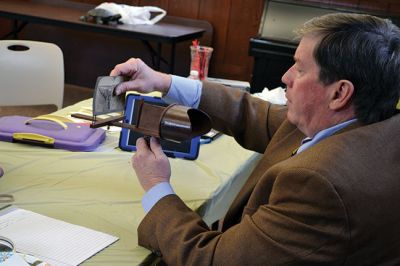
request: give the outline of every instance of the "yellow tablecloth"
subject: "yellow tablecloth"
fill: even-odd
[[[12,193],[15,198],[15,205],[28,210],[107,233],[119,237],[118,241],[86,261],[83,265],[138,265],[150,252],[137,245],[137,228],[144,215],[141,205],[141,199],[144,193],[130,164],[131,153],[118,150],[119,131],[112,128],[107,134],[106,141],[94,152],[73,152],[39,147],[16,143],[0,142],[0,163],[6,174],[0,178],[0,193]],[[179,159],[171,159],[172,174],[171,181],[175,191],[191,209],[196,209],[204,203],[204,219],[210,223],[222,217],[233,198],[258,160],[259,155],[241,148],[231,137],[223,136],[211,143],[202,145],[198,159],[194,161]],[[72,112],[86,109],[92,104],[90,99],[56,112],[56,114],[66,116]]]

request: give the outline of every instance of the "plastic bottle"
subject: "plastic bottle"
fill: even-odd
[[[199,80],[199,72],[196,70],[192,70],[191,69],[190,74],[188,78],[192,79]]]

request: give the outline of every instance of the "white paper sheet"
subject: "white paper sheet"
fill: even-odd
[[[39,258],[47,262],[52,266],[63,265],[78,265],[100,251],[118,240],[117,237],[100,232],[35,213],[27,210],[12,207],[4,210],[0,214],[0,235],[11,239],[14,243],[16,250],[21,253],[30,254]]]

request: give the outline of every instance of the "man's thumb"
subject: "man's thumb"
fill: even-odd
[[[115,95],[119,95],[126,92],[127,91],[137,91],[142,92],[139,90],[140,88],[137,81],[135,80],[128,80],[130,81],[126,81],[119,84],[117,86],[115,89]]]

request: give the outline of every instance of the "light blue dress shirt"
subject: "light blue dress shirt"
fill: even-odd
[[[200,101],[201,94],[202,90],[202,85],[201,81],[197,80],[190,79],[177,76],[171,75],[172,79],[171,85],[169,90],[167,94],[162,99],[169,104],[175,103],[186,106],[194,108],[198,108]]]
[[[172,75],[172,82],[168,94],[163,97],[163,100],[169,104],[174,103],[196,108],[199,106],[202,88],[202,83],[199,81],[176,76]],[[142,206],[145,212],[149,212],[154,205],[162,198],[171,194],[175,194],[172,187],[169,182],[163,182],[154,186],[148,191],[146,193],[142,199]],[[339,130],[356,121],[356,119],[349,120],[318,132],[312,139],[308,138],[304,139],[296,154],[298,154],[322,140],[332,135]]]
[[[172,75],[171,74],[172,80],[171,85],[169,90],[167,94],[162,99],[169,104],[175,103],[195,108],[199,106],[202,88],[202,84],[199,80],[195,80]],[[145,212],[149,212],[152,207],[163,197],[171,194],[175,194],[169,182],[163,182],[154,186],[149,190],[146,193],[142,199],[142,206]]]

